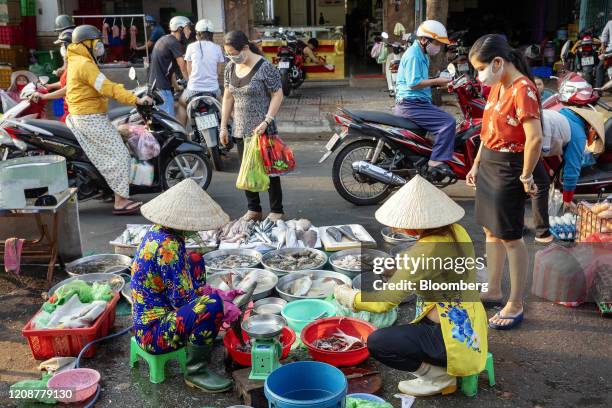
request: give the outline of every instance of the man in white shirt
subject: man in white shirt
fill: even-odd
[[[611,40],[612,32],[612,18],[607,23],[603,30],[600,38],[601,44],[600,54],[612,52],[612,44]],[[606,75],[603,58],[599,63],[597,67],[596,74],[596,87],[602,87],[606,81]],[[612,11],[609,16],[612,17]]]
[[[197,41],[189,44],[186,50],[185,57],[187,72],[189,76],[187,87],[183,93],[179,101],[179,108],[177,114],[177,118],[181,123],[186,124],[187,120],[187,116],[186,107],[189,101],[193,96],[205,93],[218,97],[220,93],[220,89],[218,79],[218,65],[226,63],[221,47],[213,42],[213,36],[214,28],[212,22],[206,18],[197,22],[195,28]]]

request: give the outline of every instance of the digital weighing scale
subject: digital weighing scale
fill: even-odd
[[[283,329],[287,324],[283,317],[276,315],[255,315],[242,322],[241,328],[251,339],[252,346],[251,351],[251,372],[248,379],[255,380],[265,380],[272,371],[281,366],[280,361],[282,353],[282,345],[280,339],[280,335]]]

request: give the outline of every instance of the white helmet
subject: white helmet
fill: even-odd
[[[435,20],[426,20],[418,27],[417,32],[417,37],[425,37],[433,39],[445,44],[450,44],[450,40],[448,38],[447,30],[443,24]]]
[[[178,30],[179,28],[183,28],[186,26],[191,24],[191,22],[188,17],[182,16],[175,16],[170,20],[169,24],[169,28],[171,32],[179,31]]]
[[[195,27],[195,31],[198,32],[214,32],[214,27],[212,22],[208,19],[201,19],[196,23]]]

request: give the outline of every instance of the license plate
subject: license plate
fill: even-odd
[[[337,142],[340,138],[340,135],[336,133],[336,134],[333,135],[325,146],[326,150],[331,151]]]
[[[463,64],[458,64],[457,70],[460,72],[468,72],[469,70],[469,65],[465,63],[461,63]]]
[[[208,115],[196,116],[195,119],[198,130],[203,131],[211,128],[215,128],[219,125],[218,124],[217,118],[215,114],[206,114]]]
[[[590,57],[582,57],[581,60],[581,65],[584,66],[589,66],[594,65],[594,57],[592,56],[588,56]]]
[[[609,67],[607,71],[608,75],[609,78],[612,79],[612,67]]]
[[[280,61],[278,65],[279,69],[288,69],[290,66],[290,62],[288,61]]]

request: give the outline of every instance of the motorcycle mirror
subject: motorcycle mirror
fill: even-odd
[[[129,78],[133,81],[136,80],[136,71],[134,67],[130,67],[128,74]]]
[[[50,78],[47,76],[40,76],[39,78],[39,82],[43,85],[45,85],[49,82]]]
[[[389,37],[388,33],[386,32],[382,32],[381,35],[383,39],[388,39]]]
[[[456,68],[454,64],[453,63],[449,63],[447,67],[447,71],[450,73],[451,77],[454,77],[456,73]]]
[[[279,27],[278,32],[279,34],[283,34],[284,30],[282,27]]]

